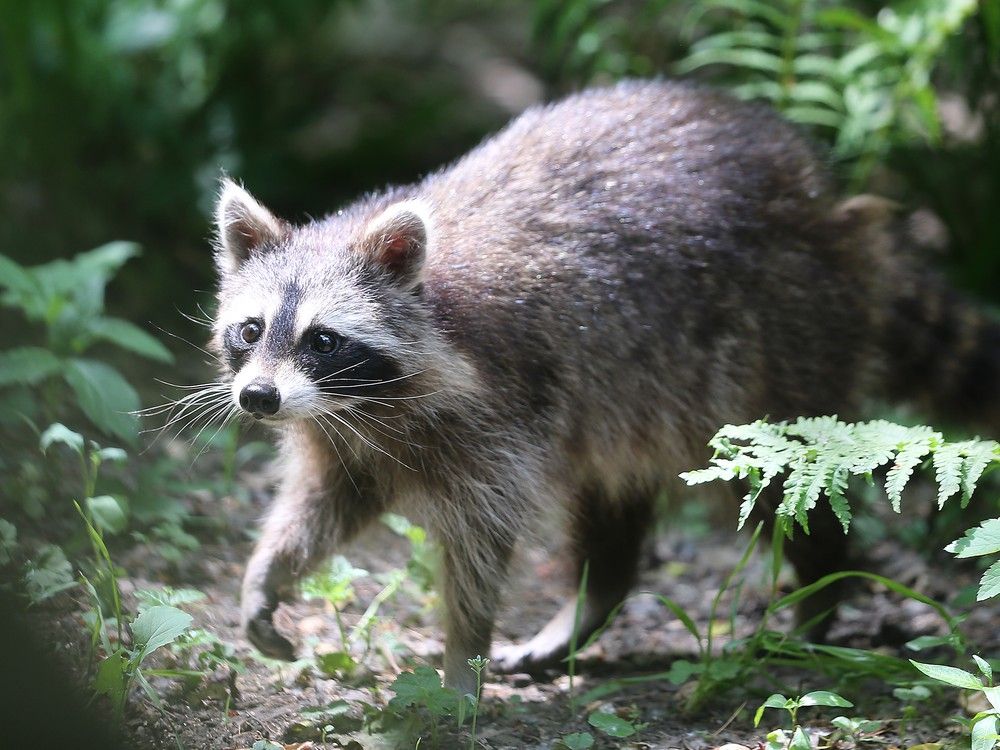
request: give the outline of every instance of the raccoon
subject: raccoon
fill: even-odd
[[[217,206],[219,294],[213,339],[234,404],[276,430],[282,477],[242,583],[242,616],[248,637],[264,654],[292,659],[294,646],[273,626],[272,615],[302,576],[390,508],[414,515],[432,530],[442,550],[446,681],[462,691],[475,686],[466,659],[490,652],[493,624],[513,548],[549,514],[562,520],[575,570],[590,562],[581,630],[592,631],[628,592],[658,491],[679,472],[705,462],[705,442],[722,424],[823,414],[856,415],[870,397],[924,399],[931,408],[994,428],[1000,424],[1000,329],[899,250],[906,235],[889,202],[865,196],[839,201],[811,144],[772,110],[679,82],[632,82],[584,92],[528,111],[456,163],[411,185],[372,194],[324,218],[296,226],[275,216],[232,180],[224,180]],[[529,641],[494,651],[494,667],[527,671],[566,654],[576,607],[571,600]],[[804,584],[844,565],[845,547],[834,520],[818,511],[810,539],[787,550]]]

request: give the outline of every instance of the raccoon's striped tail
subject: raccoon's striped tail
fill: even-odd
[[[891,397],[915,402],[935,419],[950,421],[979,432],[985,437],[1000,438],[1000,319],[964,297],[931,273],[911,277],[897,289],[885,322],[883,345],[888,358],[887,387]]]

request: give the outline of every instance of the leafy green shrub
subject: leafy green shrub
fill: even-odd
[[[984,5],[972,0],[920,0],[876,6],[827,0],[647,0],[637,3],[577,0],[540,3],[536,10],[535,34],[544,68],[554,77],[575,80],[661,73],[693,74],[725,86],[739,97],[768,100],[792,120],[813,128],[834,146],[834,155],[850,165],[855,186],[863,184],[876,164],[884,160],[890,147],[917,142],[940,145],[941,125],[933,73],[962,40],[959,34]],[[983,20],[985,27],[1000,35],[1000,20],[995,13]]]
[[[83,356],[98,342],[108,343],[140,356],[162,362],[173,361],[170,352],[153,337],[130,322],[104,314],[104,292],[107,284],[122,265],[139,252],[132,243],[114,242],[76,256],[70,260],[58,260],[32,267],[25,267],[0,254],[0,303],[18,309],[29,322],[42,325],[44,332],[44,344],[26,345],[0,352],[0,386],[7,389],[4,412],[33,417],[40,411],[50,421],[62,417],[74,404],[98,430],[132,444],[137,440],[138,420],[133,413],[140,407],[137,393],[119,371],[105,362]]]
[[[741,97],[768,100],[795,122],[832,130],[835,156],[855,162],[854,181],[860,185],[892,144],[916,141],[939,143],[941,129],[932,74],[951,42],[980,5],[974,0],[926,0],[882,8],[873,18],[845,4],[786,0],[751,2],[744,0],[712,0],[695,8],[688,20],[691,27],[708,16],[721,17],[721,28],[695,40],[688,54],[677,63],[676,70],[685,73],[712,66],[718,80],[729,83],[732,91]]]

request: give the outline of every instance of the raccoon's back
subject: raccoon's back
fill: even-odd
[[[427,266],[426,295],[443,329],[476,361],[516,414],[554,413],[607,422],[617,413],[646,413],[655,422],[665,406],[678,416],[698,411],[706,427],[719,418],[793,414],[836,403],[865,371],[863,332],[872,310],[856,278],[862,261],[842,252],[829,237],[832,202],[822,167],[806,140],[768,108],[738,102],[716,91],[675,84],[632,82],[576,95],[557,104],[531,110],[452,167],[427,179],[417,191],[433,208],[435,234]]]

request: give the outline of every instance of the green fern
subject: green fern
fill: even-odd
[[[987,470],[1000,466],[1000,443],[981,440],[946,442],[941,434],[926,426],[906,427],[881,420],[861,423],[845,423],[834,417],[818,417],[774,424],[762,420],[748,425],[723,427],[709,443],[715,453],[708,467],[680,475],[689,485],[718,480],[746,479],[750,488],[740,508],[739,527],[744,525],[762,491],[780,475],[785,474],[782,500],[775,512],[789,531],[796,522],[808,533],[808,514],[824,496],[847,532],[851,519],[851,510],[846,495],[849,476],[862,476],[871,481],[874,470],[888,466],[884,488],[894,510],[899,513],[902,493],[915,469],[930,458],[939,488],[938,499],[939,506],[960,492],[963,507],[967,504],[979,480]]]

